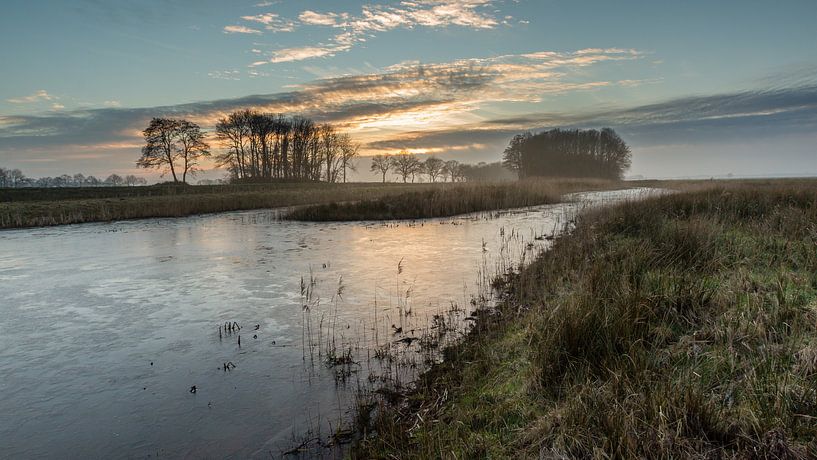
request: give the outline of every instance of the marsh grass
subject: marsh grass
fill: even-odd
[[[665,196],[599,210],[581,217],[576,228],[523,270],[509,273],[495,284],[504,297],[496,310],[480,311],[475,325],[464,341],[443,350],[444,360],[422,375],[414,390],[395,404],[378,397],[368,402],[364,434],[350,454],[355,458],[808,458],[817,457],[817,240],[817,186],[813,182],[799,185],[737,185]]]
[[[547,204],[562,201],[562,196],[571,192],[608,189],[624,187],[618,182],[589,179],[531,179],[517,182],[439,184],[430,187],[379,197],[371,197],[357,201],[346,201],[339,199],[327,203],[297,208],[285,216],[287,219],[306,221],[342,221],[415,219],[453,216],[462,214]]]
[[[65,189],[0,189],[0,228],[17,228],[162,217],[176,217],[219,212],[256,209],[275,208],[339,201],[354,201],[434,188],[440,185],[426,184],[371,184],[282,183],[261,185],[181,186],[87,188]]]

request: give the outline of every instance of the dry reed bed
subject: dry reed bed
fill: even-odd
[[[45,193],[45,200],[36,200],[34,195],[27,193],[9,202],[0,202],[0,228],[17,228],[158,217],[179,217],[200,214],[229,211],[271,208],[330,202],[336,200],[357,200],[431,188],[430,184],[405,185],[401,184],[305,184],[283,184],[272,186],[193,186],[157,188],[158,192],[147,187],[124,188],[121,196],[117,195],[115,190],[87,190],[75,189]],[[137,193],[131,189],[146,189]]]
[[[443,217],[476,212],[538,205],[559,202],[564,194],[575,192],[623,187],[620,182],[588,179],[573,180],[565,179],[532,179],[516,182],[448,184],[448,186],[408,192],[344,203],[336,200],[330,203],[304,207],[295,210],[286,216],[288,219],[306,221],[343,221],[413,219]]]
[[[735,186],[673,195],[622,205],[584,216],[573,233],[557,240],[554,248],[521,272],[509,274],[497,283],[506,299],[492,315],[484,315],[463,343],[446,350],[446,361],[428,371],[403,403],[395,406],[377,400],[377,409],[360,417],[367,425],[351,456],[359,458],[805,458],[817,455],[817,187],[814,182],[794,186]]]

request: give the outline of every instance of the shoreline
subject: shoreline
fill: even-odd
[[[361,436],[351,448],[351,458],[425,458],[502,457],[507,455],[586,457],[601,452],[629,458],[659,452],[667,456],[701,456],[712,449],[738,455],[751,453],[795,459],[817,454],[817,444],[805,434],[817,429],[817,395],[785,389],[804,384],[817,372],[809,357],[817,354],[817,278],[813,277],[817,266],[808,229],[817,223],[817,185],[810,188],[747,186],[675,194],[598,210],[582,217],[575,232],[556,239],[556,244],[522,271],[505,275],[495,284],[504,298],[494,311],[483,311],[464,340],[444,351],[446,358],[423,373],[414,387],[393,404],[372,394],[370,410],[362,416]],[[722,331],[743,330],[765,320],[767,330],[782,330],[775,336],[749,334],[751,349],[737,352]],[[740,294],[745,285],[754,286],[749,298]],[[781,345],[786,352],[780,356],[768,353]],[[789,222],[784,228],[775,222],[785,215]],[[776,365],[758,375],[771,358]],[[735,374],[735,369],[755,369],[754,373]],[[777,405],[757,404],[770,397]]]
[[[471,203],[453,208],[451,213],[415,216],[415,218],[446,217],[481,210],[488,211],[497,209],[508,202],[492,203],[487,207],[480,205],[484,189],[517,190],[517,201],[521,206],[553,203],[553,197],[576,191],[588,191],[626,187],[628,183],[589,180],[545,179],[531,182],[483,183],[429,183],[407,184],[400,183],[292,184],[248,186],[205,186],[182,187],[183,194],[172,188],[164,194],[146,188],[145,195],[127,196],[114,196],[38,201],[29,197],[24,200],[0,202],[0,230],[45,227],[94,222],[108,222],[150,218],[183,217],[223,212],[281,208],[297,206],[324,205],[372,200],[388,201],[430,193],[438,193],[449,197],[452,202],[472,198]],[[538,184],[539,191],[518,192],[531,184]],[[71,189],[65,193],[98,192]],[[127,193],[136,193],[135,187],[125,188]],[[549,189],[544,195],[542,189]]]

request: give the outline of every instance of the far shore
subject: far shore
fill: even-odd
[[[0,229],[9,229],[162,217],[180,217],[221,212],[299,206],[306,206],[293,218],[312,221],[445,217],[466,213],[545,204],[559,201],[563,195],[574,192],[639,187],[657,187],[681,190],[706,189],[714,186],[729,187],[750,184],[757,187],[814,183],[815,179],[678,180],[613,181],[594,179],[541,178],[522,181],[436,183],[368,182],[330,184],[318,182],[287,182],[262,184],[153,186],[133,187],[104,187],[0,189]]]

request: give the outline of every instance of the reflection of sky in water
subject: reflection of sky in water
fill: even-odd
[[[276,221],[272,211],[241,212],[177,219],[149,220],[0,232],[0,353],[5,369],[0,385],[0,444],[8,456],[128,457],[154,455],[267,456],[270,449],[275,454],[319,419],[335,423],[346,412],[345,392],[337,392],[332,372],[321,366],[311,369],[303,363],[300,277],[315,277],[316,304],[312,311],[314,324],[333,313],[333,298],[342,275],[344,288],[342,299],[337,299],[338,333],[347,342],[371,345],[375,299],[380,340],[389,339],[391,324],[400,322],[395,293],[412,289],[409,301],[418,323],[454,303],[466,306],[483,263],[494,272],[502,240],[514,235],[504,260],[518,260],[528,243],[545,244],[533,237],[550,233],[566,211],[574,212],[578,205],[543,206],[527,212],[502,213],[491,219],[473,216],[422,222],[314,224]],[[238,349],[235,336],[219,340],[217,326],[231,320],[242,324],[242,348]],[[239,365],[231,373],[216,369],[229,360]],[[601,195],[613,199],[623,195],[620,191]],[[199,389],[195,396],[187,391],[194,383]],[[397,266],[402,258],[403,272],[398,275]]]

